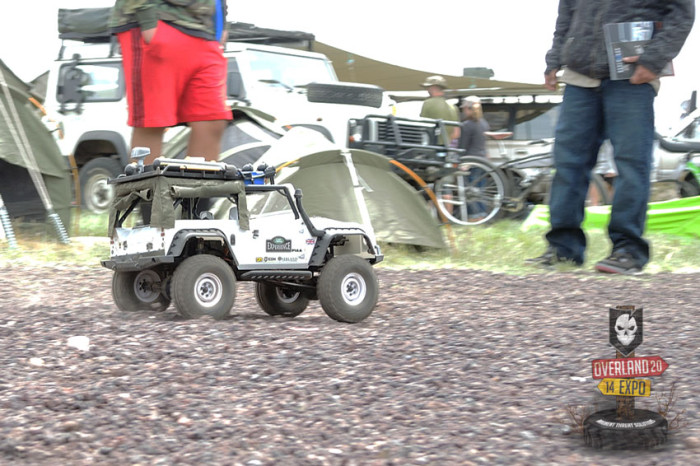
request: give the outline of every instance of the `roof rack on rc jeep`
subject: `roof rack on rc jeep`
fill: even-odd
[[[150,166],[139,162],[132,162],[125,167],[124,173],[109,181],[110,184],[119,184],[139,179],[161,176],[173,178],[185,178],[205,180],[241,180],[247,185],[262,185],[268,183],[273,184],[276,171],[275,166],[270,166],[263,162],[256,169],[249,163],[240,168],[227,163],[207,161],[198,157],[189,157],[185,159],[174,159],[157,157]],[[131,156],[142,160],[144,156]]]

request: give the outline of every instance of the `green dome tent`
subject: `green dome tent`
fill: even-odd
[[[302,189],[304,206],[309,215],[325,217],[343,221],[371,224],[378,241],[434,248],[446,248],[447,245],[438,221],[432,215],[423,196],[396,173],[388,157],[363,150],[341,148],[325,139],[318,131],[296,126],[288,131],[264,154],[254,164],[264,163],[280,168],[276,183],[291,183],[296,187]]]
[[[427,207],[427,203],[416,190],[393,172],[388,158],[375,153],[359,150],[341,150],[335,149],[303,156],[288,168],[283,168],[280,173],[279,182],[288,182],[302,189],[304,205],[309,214],[345,221],[364,223],[363,212],[365,208],[378,241],[436,248],[446,247],[441,229]],[[285,172],[293,167],[298,168],[287,176]]]
[[[378,241],[432,248],[448,248],[439,223],[432,215],[423,196],[395,172],[388,157],[362,150],[341,148],[329,141],[318,131],[303,127],[274,131],[266,127],[263,120],[250,110],[245,110],[247,118],[238,118],[227,130],[230,134],[224,137],[223,150],[219,160],[239,167],[251,162],[255,168],[262,162],[277,167],[282,167],[275,181],[279,183],[291,183],[303,191],[303,203],[309,215],[325,217],[343,221],[371,224]],[[167,158],[184,158],[188,128],[167,144],[164,153]],[[249,119],[259,123],[254,125]]]
[[[70,211],[72,200],[70,171],[67,162],[60,152],[55,140],[36,113],[36,109],[30,101],[29,85],[20,80],[0,59],[0,193],[11,218],[48,219],[56,226],[61,240],[67,243],[67,236],[63,226],[70,224]]]

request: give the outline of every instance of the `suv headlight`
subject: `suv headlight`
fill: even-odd
[[[350,119],[349,122],[348,135],[349,145],[352,145],[354,143],[362,143],[362,126],[356,119]]]

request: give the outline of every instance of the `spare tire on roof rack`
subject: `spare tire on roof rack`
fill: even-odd
[[[107,7],[103,8],[58,9],[58,24],[59,38],[65,40],[76,40],[86,42],[97,42],[108,43],[111,39],[111,31],[109,27],[109,21],[112,7]]]

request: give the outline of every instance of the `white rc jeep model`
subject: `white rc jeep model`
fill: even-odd
[[[114,271],[111,293],[117,306],[121,311],[165,310],[172,301],[180,315],[190,318],[208,315],[216,319],[226,319],[234,305],[237,281],[254,281],[257,301],[263,311],[272,316],[296,317],[305,310],[310,300],[318,299],[325,313],[334,320],[351,323],[362,321],[372,313],[378,298],[378,281],[372,266],[384,259],[370,227],[318,217],[310,218],[302,206],[302,193],[289,184],[274,184],[275,168],[266,166],[237,168],[222,162],[206,162],[200,159],[158,159],[146,167],[141,162],[128,165],[124,174],[109,182],[114,185],[115,198],[110,209],[109,228],[111,256],[101,264]]]

